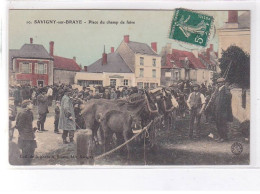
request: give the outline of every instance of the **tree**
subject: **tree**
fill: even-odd
[[[249,88],[250,86],[250,55],[242,50],[240,47],[233,45],[229,46],[226,51],[222,50],[222,57],[219,59],[222,78],[223,77],[227,79],[225,80],[231,84],[238,84],[240,87],[245,88]]]

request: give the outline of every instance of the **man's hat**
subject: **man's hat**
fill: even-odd
[[[192,86],[193,88],[196,87],[200,87],[199,84],[194,83]]]
[[[31,103],[32,103],[32,101],[27,99],[25,101],[24,99],[21,105],[22,108],[26,108],[27,105]]]
[[[225,82],[225,79],[222,77],[217,79],[217,83]]]

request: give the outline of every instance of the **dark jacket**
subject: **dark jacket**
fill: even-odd
[[[33,114],[31,110],[23,109],[18,115],[16,121],[16,128],[18,129],[19,133],[19,138],[21,138],[23,140],[34,140],[35,137],[32,125],[33,119]]]
[[[48,109],[48,97],[41,94],[40,93],[37,97],[38,111],[39,114],[44,114],[49,112]]]
[[[231,106],[231,102],[232,96],[229,90],[225,85],[219,92],[217,89],[217,91],[214,98],[214,108],[215,118],[217,122],[223,122],[228,121],[232,122],[233,120],[232,110]]]

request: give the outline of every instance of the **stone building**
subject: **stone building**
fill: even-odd
[[[50,55],[44,47],[43,45],[33,43],[33,38],[30,38],[30,44],[25,44],[19,49],[9,49],[9,84],[29,84],[32,86],[37,86],[41,85],[43,86],[53,84],[53,56]]]
[[[238,16],[238,11],[234,10],[232,11],[228,11],[228,19],[224,26],[221,28],[217,30],[219,42],[218,51],[218,56],[221,57],[222,50],[226,50],[229,46],[234,45],[235,45],[241,48],[245,51],[250,54],[250,48],[251,44],[250,43],[251,39],[250,24],[250,11],[243,11],[245,12]]]
[[[170,86],[175,83],[181,80],[190,80],[197,83],[201,84],[202,83],[211,83],[212,81],[211,79],[213,75],[213,71],[207,68],[207,66],[201,62],[201,61],[198,57],[198,51],[188,52],[190,51],[183,51],[175,49],[171,49],[170,45],[168,45],[162,50],[161,54],[162,56],[161,77],[161,85],[168,86]],[[169,50],[170,48],[171,52],[169,54]]]
[[[154,88],[160,85],[161,57],[157,53],[157,45],[155,42],[151,43],[151,47],[144,43],[130,41],[129,35],[125,35],[123,40],[115,52],[113,47],[111,48],[111,52],[108,54],[104,51],[101,58],[89,66],[85,67],[85,72],[78,72],[75,78],[75,82],[80,84],[87,85],[91,83],[106,86],[137,86],[140,88]]]
[[[78,73],[81,69],[79,65],[78,65],[76,61],[76,57],[73,57],[73,59],[71,59],[59,56],[54,55],[54,42],[52,41],[48,44],[50,45],[49,50],[50,55],[52,56],[54,60],[53,75],[53,79],[55,84],[62,84],[60,83],[69,84],[74,84],[74,81],[75,77],[77,71]]]

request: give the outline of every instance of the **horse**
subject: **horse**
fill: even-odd
[[[101,115],[100,121],[101,127],[103,134],[103,141],[104,139],[103,145],[103,149],[105,153],[109,149],[113,134],[115,133],[117,138],[117,145],[121,144],[123,138],[124,142],[128,141],[131,138],[133,134],[132,130],[135,129],[141,129],[141,121],[134,117],[128,112],[125,112],[117,110],[112,110],[107,112],[104,116]],[[127,152],[127,161],[131,160],[130,159],[130,154],[131,148],[130,143],[126,144]]]

